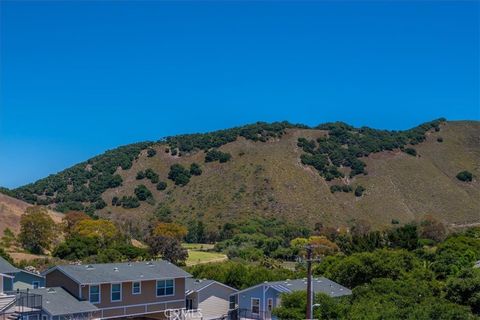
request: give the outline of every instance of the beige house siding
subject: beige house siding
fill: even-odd
[[[126,282],[122,283],[122,296],[121,301],[115,302],[111,302],[111,284],[100,284],[100,303],[95,305],[99,308],[108,308],[129,305],[146,304],[171,301],[174,300],[183,300],[185,296],[185,278],[179,278],[174,280],[175,288],[174,295],[170,296],[156,297],[156,280],[141,281],[141,294],[132,294],[132,282]],[[83,298],[88,299],[89,295],[89,285],[85,285],[82,289],[82,294]]]
[[[58,270],[53,270],[46,275],[46,287],[62,287],[71,294],[76,297],[79,298],[79,284],[77,283],[73,280],[60,271]]]
[[[226,287],[217,283],[215,283],[203,289],[198,292],[198,307],[204,319],[206,320],[220,317],[228,314],[229,306],[229,295],[237,291],[236,290]]]

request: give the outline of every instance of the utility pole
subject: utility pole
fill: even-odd
[[[312,263],[321,261],[321,257],[314,258],[312,257],[314,248],[324,248],[330,251],[330,247],[320,244],[308,244],[305,246],[306,252],[307,274],[307,298],[306,315],[306,319],[309,320],[313,319],[313,302],[314,298],[312,280]]]
[[[312,253],[313,249],[312,245],[307,245],[306,247],[307,259],[306,258],[307,266],[307,300],[306,315],[306,319],[309,320],[313,318],[312,311],[313,311],[312,304],[313,297],[312,296]]]

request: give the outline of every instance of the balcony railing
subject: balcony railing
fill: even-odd
[[[40,295],[30,293],[29,290],[23,291],[18,290],[16,291],[10,291],[4,292],[4,299],[8,299],[12,300],[8,303],[4,304],[0,312],[0,316],[3,315],[3,319],[7,314],[12,314],[33,313],[41,311],[42,305],[42,296]]]
[[[229,311],[228,318],[230,320],[268,320],[272,319],[272,313],[269,311],[264,311],[252,312],[252,310],[248,309],[237,309]]]

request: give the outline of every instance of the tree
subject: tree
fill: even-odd
[[[176,238],[165,236],[159,236],[152,233],[151,235],[147,237],[146,242],[149,246],[150,252],[154,257],[160,255],[164,259],[168,261],[178,265],[183,264],[188,257],[188,251],[182,247],[180,242]]]
[[[198,176],[202,174],[202,170],[199,164],[196,163],[192,163],[190,166],[190,174],[196,176]]]
[[[420,237],[425,239],[429,239],[434,241],[439,242],[443,241],[446,237],[447,233],[447,229],[443,223],[437,220],[431,215],[427,215],[424,220],[420,224]]]
[[[72,232],[72,235],[82,237],[96,239],[101,247],[105,248],[116,240],[120,235],[119,231],[116,227],[111,221],[102,219],[95,220],[91,219],[92,220],[82,220],[77,223]]]
[[[144,201],[152,197],[152,194],[145,185],[139,185],[135,188],[134,192],[136,196],[140,201]]]
[[[390,242],[390,246],[394,248],[403,248],[408,250],[412,250],[416,249],[419,245],[418,233],[416,224],[411,223],[405,225],[401,227],[396,228],[388,232],[388,239]]]
[[[220,163],[224,163],[230,160],[231,158],[231,154],[222,152],[216,149],[212,149],[207,152],[205,158],[205,162],[210,162],[219,161]]]
[[[54,222],[49,215],[46,207],[34,206],[26,209],[25,213],[21,216],[20,223],[21,228],[19,235],[19,241],[23,247],[31,253],[40,254],[49,249],[53,242],[56,236],[56,227]]]
[[[15,235],[11,229],[7,227],[7,228],[4,229],[2,239],[1,237],[1,242],[4,247],[8,248],[14,245],[15,245],[17,240]]]
[[[477,269],[466,269],[460,273],[458,277],[453,277],[448,279],[446,287],[446,298],[451,301],[459,304],[466,305],[471,307],[473,312],[480,315],[480,269],[476,268]]]
[[[456,176],[457,179],[464,182],[471,182],[473,179],[473,174],[471,172],[467,171],[460,171]]]
[[[176,239],[180,241],[186,236],[188,232],[187,228],[181,225],[174,223],[169,223],[161,222],[156,225],[156,226],[153,231],[154,235],[159,236],[172,238]]]
[[[174,181],[176,185],[185,186],[190,180],[191,175],[189,170],[185,169],[182,165],[179,164],[175,164],[170,167],[169,175],[168,173],[168,178]]]
[[[73,230],[77,223],[83,220],[88,220],[92,218],[85,213],[81,211],[68,211],[64,216],[62,220],[64,227],[64,232],[68,234],[70,234],[72,230]]]
[[[140,206],[140,204],[138,198],[135,196],[123,196],[120,200],[120,202],[123,208],[136,208]]]

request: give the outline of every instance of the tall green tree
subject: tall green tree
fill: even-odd
[[[53,242],[56,236],[56,227],[54,222],[49,215],[47,209],[44,207],[38,206],[34,206],[26,209],[25,213],[21,216],[20,223],[20,227],[19,240],[23,248],[32,253],[39,254],[44,253],[44,251],[49,249]]]

